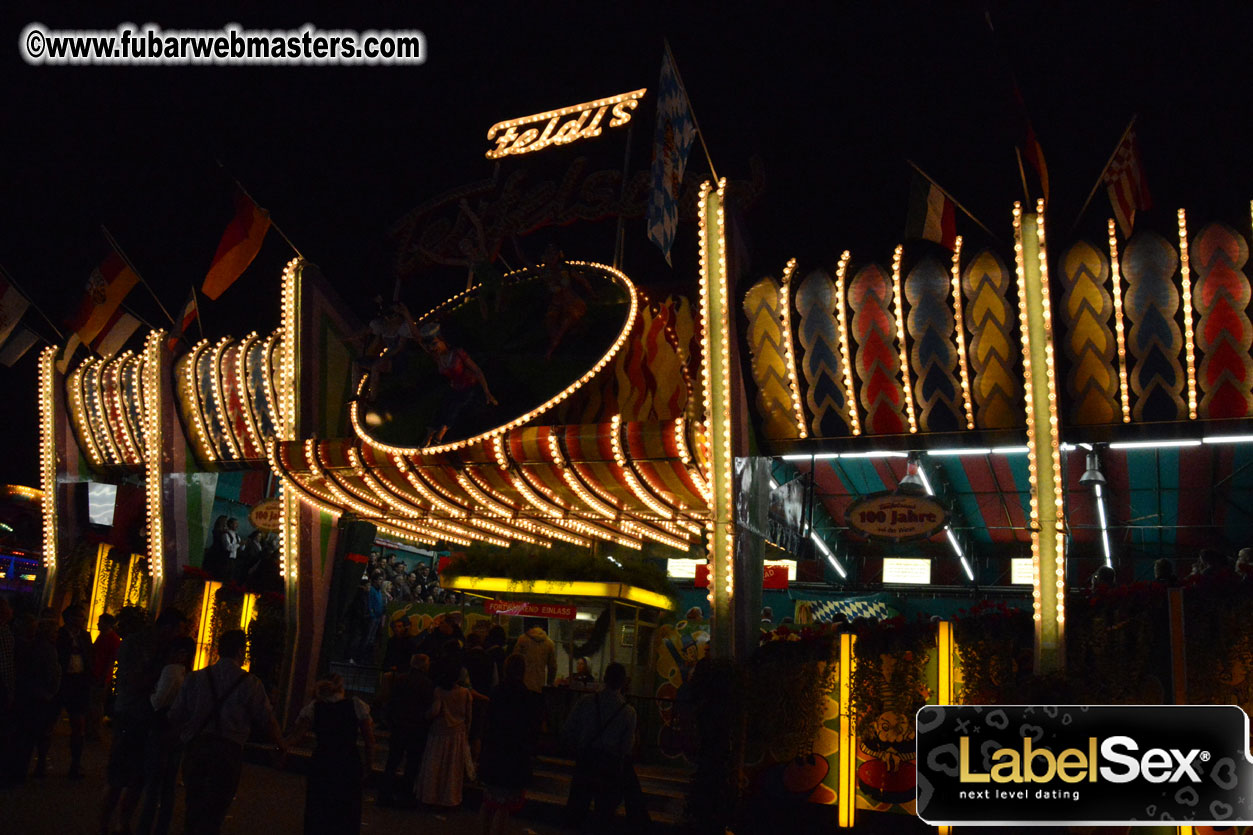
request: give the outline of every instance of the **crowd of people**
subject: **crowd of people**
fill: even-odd
[[[338,675],[317,683],[312,701],[299,713],[289,734],[283,736],[263,683],[242,668],[248,654],[245,632],[233,629],[218,637],[216,663],[192,672],[195,649],[188,618],[169,606],[150,624],[144,611],[133,607],[98,618],[98,638],[91,640],[81,604],[65,608],[59,628],[50,610],[15,612],[7,599],[0,597],[0,779],[6,787],[48,774],[53,727],[62,714],[69,714],[69,777],[81,777],[85,742],[100,739],[101,719],[107,715],[111,732],[105,792],[98,809],[98,832],[169,833],[180,776],[185,790],[185,833],[218,833],[239,787],[245,741],[260,739],[272,745],[278,759],[312,732],[316,740],[307,772],[306,833],[348,833],[360,830],[363,794],[376,746],[371,705],[347,694]],[[525,803],[533,756],[545,717],[542,689],[556,681],[555,644],[538,625],[511,642],[502,626],[481,624],[467,634],[460,612],[450,612],[414,636],[408,618],[395,619],[385,653],[382,698],[374,709],[387,731],[388,751],[376,798],[380,804],[445,809],[460,806],[469,781],[482,788],[482,832],[500,834]],[[635,742],[636,715],[626,700],[626,668],[611,663],[598,690],[584,658],[574,679],[589,690],[562,726],[562,735],[577,759],[567,812],[571,826],[599,831],[624,801],[631,821],[646,826],[643,800],[630,758]]]
[[[98,635],[93,642],[86,629],[87,613],[82,604],[71,604],[61,614],[62,626],[58,628],[50,610],[14,612],[9,602],[0,596],[0,781],[9,786],[48,774],[54,725],[63,713],[69,715],[69,778],[83,778],[82,753],[87,740],[99,741],[103,718],[110,718],[111,737],[106,774],[107,789],[97,812],[100,833],[129,832],[162,835],[170,830],[179,773],[186,788],[187,832],[217,832],[238,786],[244,742],[258,729],[281,743],[268,694],[258,678],[242,671],[248,641],[241,630],[228,631],[219,638],[217,663],[205,669],[190,673],[195,651],[188,618],[174,608],[165,608],[153,624],[142,609],[128,606],[117,615],[103,614],[97,620]]]
[[[255,529],[246,537],[240,537],[238,519],[221,514],[214,523],[211,544],[205,551],[202,567],[216,579],[246,587],[258,592],[281,591],[283,586],[279,568],[280,560],[279,549],[276,535]]]
[[[1207,547],[1202,549],[1189,564],[1187,574],[1181,577],[1176,571],[1174,560],[1165,557],[1155,560],[1153,568],[1153,583],[1169,587],[1184,586],[1207,582],[1236,582],[1253,586],[1253,547],[1240,548],[1234,557],[1217,548]],[[1113,567],[1106,565],[1098,568],[1090,578],[1090,589],[1094,594],[1117,586],[1117,573]]]
[[[531,777],[531,761],[545,716],[542,688],[553,684],[556,676],[555,644],[538,625],[510,643],[503,626],[481,624],[466,635],[461,613],[453,612],[437,617],[428,629],[414,636],[407,618],[394,619],[384,658],[380,716],[389,731],[390,745],[379,788],[379,804],[444,808],[460,806],[466,781],[477,781],[483,789],[482,824],[484,834],[503,832],[511,815],[522,809]],[[578,829],[590,824],[598,833],[624,801],[637,832],[648,823],[641,792],[630,759],[635,741],[636,714],[624,699],[628,683],[625,666],[610,664],[601,689],[582,698],[562,726],[562,735],[577,758],[567,812],[569,823]],[[578,682],[589,690],[594,681],[584,661],[576,675]],[[328,789],[310,781],[309,792]],[[344,805],[360,804],[359,792]]]
[[[427,603],[459,606],[465,603],[465,596],[458,591],[444,589],[437,574],[428,563],[420,561],[412,569],[394,554],[383,554],[375,550],[369,557],[357,589],[352,598],[345,613],[345,639],[343,658],[353,663],[373,665],[385,614],[391,604]]]

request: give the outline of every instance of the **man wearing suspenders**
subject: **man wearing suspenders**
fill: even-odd
[[[243,746],[253,729],[264,729],[264,733],[281,751],[285,751],[280,730],[262,682],[241,668],[246,657],[247,637],[241,629],[223,633],[219,641],[219,660],[211,666],[188,675],[170,712],[171,725],[182,728],[181,739],[184,744],[183,777],[186,788],[186,834],[218,833],[238,788],[242,765]]]

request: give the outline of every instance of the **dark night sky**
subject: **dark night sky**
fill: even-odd
[[[0,227],[0,262],[54,319],[61,320],[77,302],[100,247],[97,227],[105,223],[169,309],[176,310],[202,278],[230,212],[230,187],[213,160],[220,158],[362,315],[372,294],[390,289],[393,279],[389,226],[421,202],[458,185],[492,176],[483,133],[498,120],[657,84],[663,37],[669,37],[719,173],[745,179],[753,155],[763,162],[768,189],[749,212],[754,273],[775,272],[794,254],[805,268],[834,261],[842,249],[885,261],[903,229],[910,180],[904,159],[914,159],[999,234],[1007,237],[1010,206],[1022,194],[1012,148],[1019,139],[1008,73],[1016,72],[1052,174],[1051,225],[1063,236],[1131,114],[1137,113],[1147,178],[1158,207],[1141,221],[1169,234],[1178,205],[1200,220],[1221,219],[1246,229],[1253,186],[1247,145],[1253,84],[1248,45],[1253,4],[1192,3],[992,4],[999,49],[977,4],[801,3],[741,10],[728,4],[481,3],[348,5],[325,11],[197,4],[194,10],[164,12],[151,3],[121,12],[70,1],[47,8],[20,2],[4,11],[3,85],[6,111]],[[18,32],[32,20],[57,28],[110,28],[123,21],[198,29],[237,22],[248,28],[419,28],[428,36],[429,60],[419,67],[213,67],[175,68],[29,67],[17,55]],[[251,270],[218,302],[203,307],[208,336],[272,329],[278,323],[278,271],[290,252],[272,237]],[[0,482],[35,483],[34,353],[10,370],[2,369],[4,448]],[[672,272],[644,241],[643,221],[629,223],[626,271],[642,284],[693,280],[695,264],[681,257]],[[459,290],[463,275],[434,269],[404,288],[416,311]],[[654,107],[651,95],[636,114],[633,166],[647,165]],[[567,255],[610,260],[609,233],[585,237],[570,229]],[[622,139],[607,133],[594,151],[620,165]],[[1109,207],[1102,191],[1082,228],[1100,230]],[[538,153],[559,168],[579,152],[572,146]],[[155,323],[161,314],[137,289],[130,300]],[[688,177],[708,175],[696,150]],[[958,231],[973,235],[973,225],[959,218]]]

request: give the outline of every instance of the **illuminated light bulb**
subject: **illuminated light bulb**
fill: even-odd
[[[259,452],[263,447],[261,439],[262,435],[256,413],[252,395],[250,358],[253,347],[258,342],[258,336],[255,332],[250,334],[236,347],[234,355],[237,379],[236,384],[243,414],[248,443],[251,451]]]
[[[975,422],[966,343],[966,336],[963,309],[963,298],[960,275],[960,261],[963,244],[963,236],[957,235],[955,241],[955,245],[951,266],[951,288],[955,313],[955,330],[958,352],[960,380],[967,425],[967,429],[975,429]]]
[[[918,431],[909,365],[906,337],[901,271],[903,245],[897,245],[893,253],[892,274],[894,305],[901,375],[905,397],[907,418],[911,435]]]
[[[161,365],[162,347],[167,334],[160,329],[149,333],[144,346],[141,370],[144,431],[144,483],[148,529],[148,570],[156,583],[163,579],[164,552],[164,519],[162,450],[163,444],[161,421],[162,382]]]
[[[1177,212],[1177,216],[1184,329],[1184,336],[1187,384],[1187,398],[1190,419],[1196,419],[1198,414],[1197,407],[1197,387],[1195,346],[1193,324],[1193,308],[1186,212],[1181,207]]]
[[[42,561],[50,583],[57,566],[57,528],[59,523],[56,499],[56,420],[54,408],[55,397],[54,392],[56,347],[48,346],[41,351],[38,360],[38,385],[39,457],[41,500],[42,542],[43,546]]]
[[[792,329],[790,314],[790,282],[794,274],[797,262],[795,258],[791,258],[785,267],[780,288],[778,292],[778,301],[781,313],[782,335],[785,359],[792,405],[799,438],[804,439],[809,436],[805,424],[793,346]]]

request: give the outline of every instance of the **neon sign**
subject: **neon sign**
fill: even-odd
[[[486,157],[492,159],[538,151],[550,145],[563,145],[600,135],[603,131],[601,123],[608,112],[611,116],[608,127],[619,127],[628,123],[647,89],[643,88],[631,92],[563,108],[496,123],[487,131],[487,140],[496,142],[496,147],[486,152]],[[546,126],[527,128],[520,133],[518,129],[527,125],[538,124],[547,121]],[[571,117],[559,126],[559,122],[566,117]]]

